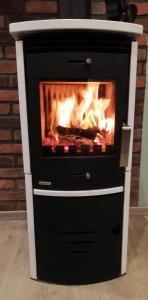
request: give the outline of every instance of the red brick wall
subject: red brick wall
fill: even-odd
[[[30,20],[52,18],[57,17],[57,5],[56,1],[42,0],[5,0],[0,2],[0,210],[16,210],[25,209],[25,202],[24,179],[22,161],[22,156],[21,139],[19,113],[16,67],[14,42],[8,31],[8,26],[10,22],[15,22],[25,20]],[[139,170],[140,162],[141,140],[143,109],[146,65],[146,33],[139,40],[139,49],[137,75],[137,87],[136,102],[135,125],[133,155],[132,185],[131,192],[131,205],[138,205]],[[148,32],[148,5],[147,1],[130,1],[137,4],[139,11],[136,23],[143,24],[145,28],[145,32]],[[92,18],[104,18],[105,8],[104,1],[92,0]]]

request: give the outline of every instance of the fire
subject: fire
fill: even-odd
[[[110,99],[98,99],[98,96],[97,96],[99,85],[93,84],[90,85],[85,88],[81,88],[80,92],[81,98],[81,102],[72,88],[71,92],[71,97],[64,97],[64,95],[60,94],[59,90],[62,87],[56,87],[55,93],[56,93],[52,103],[51,112],[49,118],[49,123],[50,129],[53,133],[58,125],[65,127],[71,127],[78,128],[87,129],[91,127],[97,127],[101,129],[107,128],[107,131],[111,131],[112,127],[112,123],[110,119],[105,117],[105,112],[110,103]]]
[[[104,129],[106,133],[110,134],[114,125],[113,119],[111,118],[105,118],[101,120],[100,125],[101,126],[99,126],[101,133]]]
[[[75,97],[74,95],[70,98],[66,98],[65,101],[58,101],[57,119],[57,125],[59,125],[65,127],[72,127],[70,126],[71,122],[71,116],[72,116],[75,104]],[[53,118],[52,111],[51,113],[51,119]]]
[[[49,137],[51,145],[64,143],[66,151],[68,151],[68,145],[75,144],[73,136],[75,131],[70,132],[70,128],[82,130],[83,136],[86,130],[94,130],[96,133],[93,139],[94,144],[108,143],[112,143],[114,131],[114,123],[115,121],[114,112],[112,108],[112,101],[111,92],[112,83],[93,82],[83,83],[56,83],[45,83],[41,83],[41,90],[44,84],[45,88],[45,96],[44,100],[46,103],[46,110],[40,114],[43,116],[46,114],[46,126],[41,123],[44,132],[48,127],[48,132],[44,136],[47,142],[47,136]],[[58,131],[59,128],[65,128],[65,137],[67,130],[69,130],[67,140],[63,142],[60,142],[60,137],[62,141],[65,139]],[[99,96],[99,88],[102,83],[109,91],[104,95]],[[45,105],[41,102],[41,111]],[[79,135],[79,131],[77,130],[75,135]],[[71,141],[70,138],[70,134],[71,136]],[[88,141],[84,141],[84,143]]]

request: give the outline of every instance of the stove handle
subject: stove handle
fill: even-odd
[[[123,125],[122,130],[121,146],[120,163],[120,167],[127,167],[128,165],[129,154],[130,148],[131,133],[132,129],[131,127],[127,125]]]
[[[53,197],[82,197],[99,196],[111,194],[115,194],[118,193],[123,192],[123,186],[120,186],[116,187],[103,189],[93,190],[79,190],[75,191],[53,190],[48,190],[36,189],[36,187],[33,191],[34,195],[44,196]]]

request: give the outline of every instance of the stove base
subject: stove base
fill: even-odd
[[[92,284],[90,285],[95,284],[108,281],[116,279],[126,275],[126,273],[123,274],[121,274],[118,276],[104,280],[103,282],[103,280],[90,282],[82,283],[71,283],[73,284],[69,283],[58,283],[46,281],[41,280],[32,278],[29,278],[37,282],[49,284],[54,284],[59,285],[63,286],[61,285],[68,286],[78,286]]]
[[[121,261],[122,239],[123,200],[124,196],[123,192],[114,194],[88,197],[62,197],[34,196],[35,237],[36,243],[37,273],[37,279],[43,281],[60,284],[66,284],[70,285],[94,283],[115,278],[121,275]]]

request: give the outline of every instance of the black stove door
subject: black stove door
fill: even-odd
[[[62,284],[87,284],[112,279],[121,275],[122,234],[123,199],[123,193],[89,197],[56,197],[40,196],[34,195],[34,206],[36,247],[37,271],[37,277],[39,280]]]

